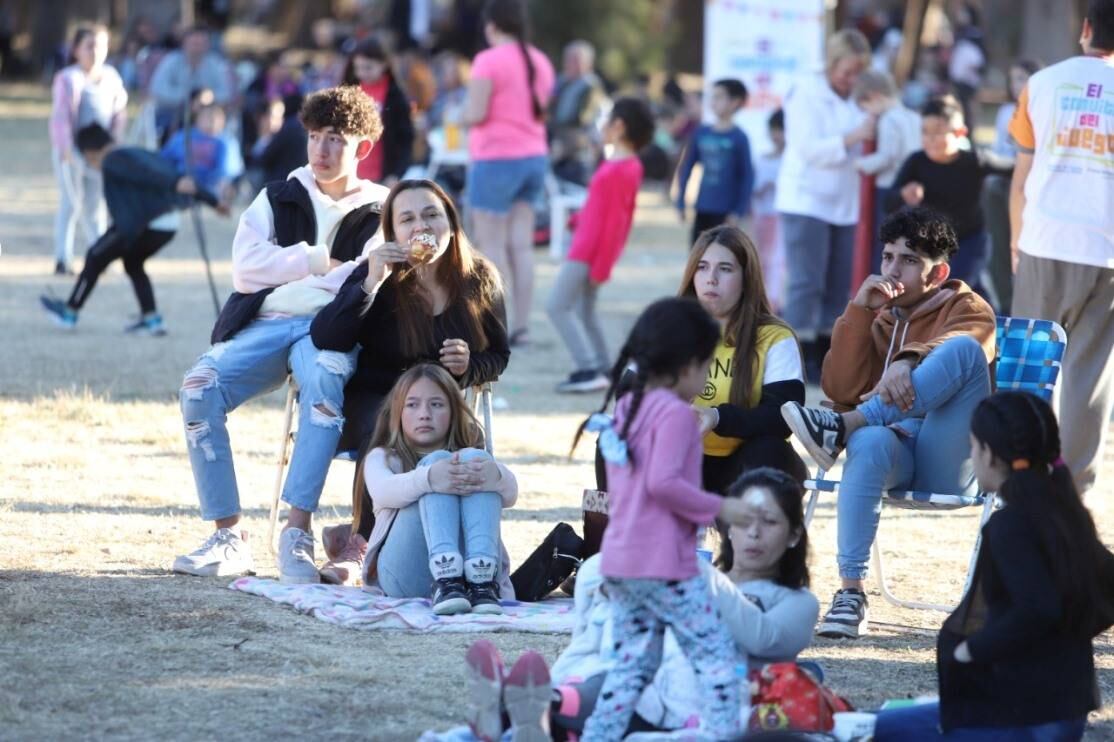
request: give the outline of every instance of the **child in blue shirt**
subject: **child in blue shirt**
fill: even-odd
[[[678,169],[678,184],[677,207],[683,221],[685,214],[685,192],[688,179],[696,162],[702,162],[703,174],[696,203],[690,246],[702,231],[726,223],[736,227],[749,210],[754,181],[754,170],[751,160],[749,141],[745,133],[733,123],[734,114],[746,103],[748,93],[742,82],[734,79],[721,79],[713,84],[710,107],[716,121],[712,125],[702,124],[694,131]]]
[[[185,131],[181,129],[171,137],[161,150],[161,155],[176,166],[179,172],[192,178],[203,189],[216,194],[223,194],[225,185],[234,176],[228,142],[221,137],[225,121],[224,110],[214,103],[200,105],[196,112],[194,124],[190,130],[189,167],[187,168]]]

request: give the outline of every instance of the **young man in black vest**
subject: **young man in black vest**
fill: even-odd
[[[268,184],[241,217],[233,244],[233,293],[225,305],[212,332],[212,347],[185,376],[180,394],[186,437],[203,519],[215,522],[216,531],[195,551],[174,560],[174,571],[200,575],[235,575],[252,571],[253,564],[245,533],[239,527],[241,511],[225,414],[248,400],[276,388],[292,373],[300,395],[300,426],[282,496],[290,508],[287,524],[281,535],[277,561],[282,583],[318,582],[310,523],[343,427],[343,390],[354,369],[355,351],[346,354],[315,349],[309,335],[312,318],[333,296],[372,246],[387,188],[356,177],[357,162],[369,153],[383,129],[372,101],[355,86],[321,90],[307,98],[299,115],[308,133],[308,165],[293,171],[285,181]]]

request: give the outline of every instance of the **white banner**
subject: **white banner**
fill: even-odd
[[[704,60],[703,68],[705,112],[714,81],[725,78],[739,79],[746,85],[749,95],[747,104],[735,120],[746,132],[756,153],[765,150],[767,140],[766,123],[770,114],[781,106],[782,98],[798,76],[822,70],[825,23],[824,0],[705,0]]]

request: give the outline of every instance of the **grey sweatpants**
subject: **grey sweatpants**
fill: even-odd
[[[1022,253],[1015,279],[1012,309],[1013,316],[1054,320],[1065,328],[1068,338],[1056,399],[1062,443],[1062,456],[1073,474],[1078,489],[1082,495],[1093,487],[1100,467],[1114,403],[1114,270],[1035,257]]]
[[[812,342],[820,335],[830,336],[835,322],[845,309],[850,296],[855,226],[838,226],[808,216],[780,213],[789,282],[783,313],[784,318],[795,330],[801,341]]]
[[[599,285],[592,283],[589,276],[590,266],[582,262],[565,259],[559,270],[546,306],[547,313],[573,358],[575,371],[598,370],[606,373],[610,366],[609,356],[603,332],[595,308]],[[581,326],[587,338],[586,344],[581,333]]]

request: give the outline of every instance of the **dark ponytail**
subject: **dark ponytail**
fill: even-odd
[[[492,24],[502,32],[516,39],[525,64],[534,118],[539,121],[544,118],[544,108],[535,89],[536,71],[527,43],[529,38],[529,26],[526,6],[522,0],[488,0],[484,10],[484,20]]]
[[[612,399],[622,394],[631,394],[632,398],[619,437],[625,442],[641,405],[650,376],[676,380],[685,367],[695,361],[704,361],[712,356],[720,337],[719,325],[696,300],[688,298],[668,298],[656,301],[647,307],[636,321],[610,373],[611,383],[599,411],[604,412]],[[570,453],[570,458],[588,422],[586,419],[578,428]]]
[[[1098,535],[1093,519],[1076,490],[1070,471],[1062,461],[1058,423],[1050,406],[1040,398],[1026,392],[1000,392],[982,401],[972,415],[971,434],[1010,470],[998,493],[1009,507],[1023,514],[1037,535],[1036,541],[1055,583],[1059,587],[1066,627],[1073,633],[1092,635],[1114,623],[1114,596],[1110,593],[1114,575],[1106,574],[1109,557]]]

